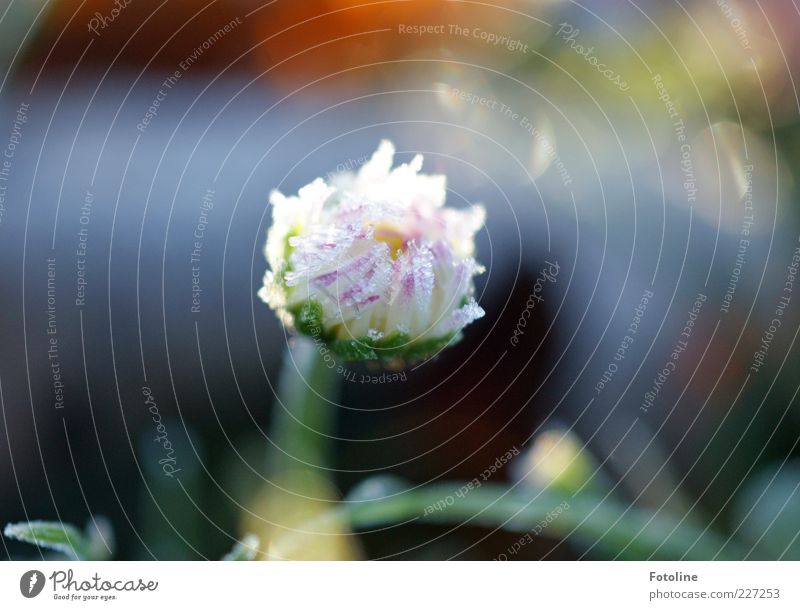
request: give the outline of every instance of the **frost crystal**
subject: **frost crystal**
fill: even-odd
[[[485,211],[478,205],[465,210],[445,208],[445,176],[419,174],[423,158],[418,154],[410,163],[392,169],[394,146],[384,140],[369,162],[356,174],[344,173],[333,177],[330,185],[320,178],[300,189],[297,196],[286,197],[277,191],[272,193],[273,221],[264,250],[270,267],[258,296],[277,312],[281,320],[303,332],[323,339],[345,359],[384,359],[427,356],[457,339],[464,327],[485,314],[474,298],[473,277],[484,270],[473,258],[475,233],[483,226]]]

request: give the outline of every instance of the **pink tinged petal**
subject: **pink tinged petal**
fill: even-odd
[[[363,289],[360,285],[355,285],[342,292],[339,296],[340,301],[343,306],[352,306],[357,304],[363,297]]]
[[[402,293],[405,298],[409,300],[413,297],[414,291],[415,286],[413,272],[408,270],[403,278],[402,283]]]
[[[308,235],[300,236],[295,236],[289,239],[289,243],[294,249],[290,257],[292,272],[286,274],[287,285],[296,285],[336,265],[357,240],[361,231],[352,227],[322,226],[316,226],[311,229]]]
[[[433,255],[427,246],[417,246],[413,241],[409,246],[405,256],[399,259],[401,271],[400,280],[401,294],[404,299],[409,301],[413,300],[421,311],[426,309],[430,303],[433,293],[435,278],[433,267]]]
[[[376,294],[365,294],[364,287],[357,285],[346,290],[340,294],[339,299],[340,305],[343,307],[355,307],[353,308],[363,307],[379,300],[380,296]]]
[[[472,289],[472,281],[475,275],[483,273],[484,268],[476,262],[474,258],[468,257],[470,258],[463,259],[455,264],[454,277],[463,291],[470,290]]]
[[[346,308],[359,308],[378,301],[385,292],[391,280],[388,247],[384,244],[376,244],[367,252],[351,261],[340,270],[336,272],[338,277],[341,290],[337,296],[333,298],[339,307]]]
[[[453,262],[454,260],[452,251],[444,241],[440,240],[432,244],[431,250],[439,265],[446,268],[453,266]]]
[[[477,303],[473,297],[463,306],[452,313],[446,326],[449,331],[459,331],[472,322],[484,316],[485,312]]]
[[[355,282],[368,282],[371,280],[384,281],[388,281],[388,247],[384,244],[378,244],[361,256],[354,259],[342,269],[341,274]]]
[[[328,273],[323,274],[316,277],[312,280],[312,284],[316,287],[320,288],[324,288],[329,286],[337,280],[339,276],[339,272],[335,270]]]

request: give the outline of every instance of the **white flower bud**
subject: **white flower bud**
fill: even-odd
[[[324,342],[343,359],[367,360],[423,357],[434,353],[458,339],[463,328],[485,314],[474,298],[473,276],[484,270],[473,259],[475,234],[483,225],[486,213],[479,205],[463,211],[445,207],[445,176],[419,174],[423,158],[418,154],[411,163],[391,169],[395,147],[386,140],[357,174],[345,173],[334,176],[329,184],[320,178],[300,189],[297,196],[286,197],[277,191],[272,193],[273,221],[264,250],[269,264],[259,296],[277,312],[283,323]]]

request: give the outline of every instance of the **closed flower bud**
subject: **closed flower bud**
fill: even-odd
[[[431,355],[459,339],[463,328],[485,314],[474,298],[473,277],[484,269],[474,261],[474,235],[484,224],[485,212],[479,205],[463,210],[445,207],[445,176],[419,174],[423,158],[418,154],[411,163],[392,169],[394,146],[385,140],[357,174],[345,173],[332,177],[329,184],[320,178],[300,189],[297,196],[287,197],[276,191],[272,193],[273,221],[264,250],[269,264],[259,296],[274,310],[286,325],[323,343],[344,360],[376,360],[413,359]]]

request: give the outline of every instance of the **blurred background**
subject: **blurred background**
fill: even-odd
[[[447,174],[450,205],[485,204],[489,219],[478,239],[478,256],[487,269],[476,287],[487,317],[470,327],[463,342],[390,385],[342,381],[342,406],[336,409],[331,485],[320,497],[329,504],[372,475],[397,475],[414,484],[474,479],[511,450],[515,457],[492,474],[492,482],[524,489],[541,463],[541,448],[567,430],[623,505],[701,521],[768,558],[800,558],[798,355],[799,294],[793,294],[800,233],[795,175],[800,164],[799,12],[793,2],[511,0],[490,5],[471,1],[116,0],[0,2],[0,280],[3,312],[0,318],[0,522],[40,518],[85,523],[91,513],[108,516],[117,532],[119,559],[216,559],[246,530],[271,540],[267,448],[280,366],[288,339],[273,313],[255,295],[266,267],[262,250],[270,219],[267,195],[276,188],[287,194],[331,171],[358,170],[384,137],[395,141],[401,163],[422,152],[425,172]],[[330,558],[493,559],[513,545],[520,535],[486,527],[422,522],[315,540],[300,556]],[[602,558],[608,556],[553,532],[524,546],[517,559]],[[559,265],[515,345],[511,340],[543,269]],[[30,547],[4,540],[4,556],[34,556]],[[356,378],[382,372],[354,364]]]

